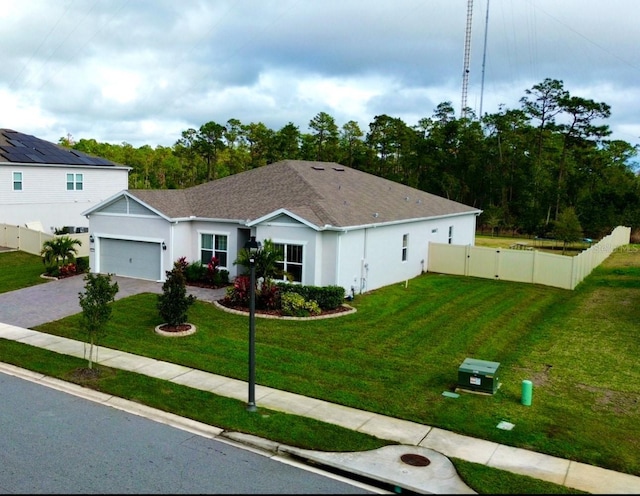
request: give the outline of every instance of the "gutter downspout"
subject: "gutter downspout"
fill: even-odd
[[[360,294],[362,294],[365,290],[367,282],[368,271],[367,252],[367,236],[368,228],[364,228],[363,256],[361,262],[361,266],[360,289]]]

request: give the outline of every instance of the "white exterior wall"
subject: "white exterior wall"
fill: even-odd
[[[127,188],[129,168],[124,167],[88,166],[71,166],[35,164],[6,164],[0,164],[0,223],[23,226],[28,222],[40,222],[47,233],[64,226],[89,227],[88,220],[80,214],[98,203]],[[66,173],[83,174],[83,189],[78,191],[67,191],[66,186]],[[22,191],[13,191],[13,172],[22,172]]]
[[[343,286],[348,295],[353,287],[356,294],[400,282],[404,282],[419,275],[427,270],[429,241],[448,243],[449,226],[453,226],[453,236],[452,243],[461,245],[474,244],[475,235],[476,215],[468,215],[385,226],[371,227],[340,233],[337,245],[336,257],[338,266],[336,284]],[[404,234],[408,234],[407,261],[402,261],[402,243]]]
[[[352,287],[357,294],[413,278],[427,270],[429,242],[448,242],[449,227],[453,227],[452,244],[466,245],[474,243],[476,220],[475,213],[460,216],[390,225],[373,226],[349,231],[316,231],[292,219],[279,218],[277,222],[271,222],[259,225],[256,230],[257,240],[271,239],[277,243],[287,243],[303,245],[303,284],[320,286],[339,285],[344,288],[346,294],[350,294]],[[407,259],[402,261],[403,237],[408,234]]]
[[[363,280],[365,271],[363,267],[364,261],[365,230],[355,230],[353,231],[339,233],[336,252],[337,278],[336,284],[344,287],[347,295],[351,294],[352,286],[356,295],[362,292],[362,286],[366,281]]]

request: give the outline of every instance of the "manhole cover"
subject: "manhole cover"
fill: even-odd
[[[403,455],[400,457],[403,462],[409,465],[423,467],[430,465],[430,460],[424,456],[417,454],[408,453]]]

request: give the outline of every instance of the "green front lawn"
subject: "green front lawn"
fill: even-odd
[[[368,293],[353,300],[358,313],[328,320],[300,321],[257,319],[257,382],[268,386],[442,428],[477,437],[640,475],[637,441],[640,437],[638,402],[640,390],[640,372],[637,366],[640,280],[634,276],[640,254],[629,250],[615,253],[574,291],[525,284],[430,274]],[[206,302],[197,302],[189,311],[189,321],[197,326],[196,334],[180,339],[160,337],[152,331],[161,322],[155,307],[157,295],[143,294],[117,301],[102,345],[246,380],[248,317],[227,313]],[[458,367],[466,357],[501,362],[501,387],[493,397],[465,393],[455,400],[441,394],[456,387]],[[84,340],[79,315],[38,327],[42,331]],[[534,382],[532,407],[520,405],[521,387],[524,379]],[[495,428],[502,419],[517,425],[511,432]]]
[[[0,253],[0,292],[7,292],[47,282],[49,281],[39,276],[45,272],[45,266],[42,262],[41,257],[24,252],[18,251],[13,252],[4,252]]]
[[[640,375],[636,364],[638,355],[637,324],[640,314],[640,246],[632,245],[614,253],[574,291],[516,283],[431,274],[362,295],[352,302],[359,312],[331,320],[301,321],[257,319],[257,383],[417,422],[505,444],[640,475],[640,462],[638,458]],[[248,317],[226,313],[207,303],[198,302],[189,310],[189,321],[199,329],[192,337],[166,338],[152,332],[161,322],[155,307],[157,295],[143,294],[114,302],[112,318],[102,345],[246,380]],[[464,393],[458,398],[447,398],[441,393],[455,389],[458,367],[466,357],[501,362],[501,387],[493,397]],[[164,402],[160,398],[174,396],[172,385],[143,387],[135,379],[120,379],[120,393],[113,393],[145,402]],[[78,315],[41,326],[37,330],[85,340]],[[479,492],[503,492],[499,482],[516,475],[493,470],[493,481],[485,485],[486,471],[470,469],[479,482],[466,481]],[[529,407],[520,404],[521,384],[525,378],[533,382],[533,403]],[[160,407],[188,416],[193,414],[185,401]],[[0,342],[0,361],[15,355],[7,349],[10,343]],[[501,419],[516,424],[512,432],[495,428]],[[277,440],[286,433],[275,428],[266,436]],[[290,415],[290,420],[305,431],[304,419]],[[21,366],[32,369],[28,355],[24,354]],[[526,491],[513,479],[511,490]],[[92,387],[107,387],[100,378]],[[306,438],[305,447],[317,443]]]

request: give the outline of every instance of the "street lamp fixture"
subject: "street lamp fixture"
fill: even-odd
[[[255,236],[251,236],[249,241],[245,243],[244,248],[249,252],[250,282],[250,301],[249,342],[249,382],[247,411],[254,412],[257,410],[255,399],[255,305],[256,277],[255,272],[256,258],[261,248],[261,243],[256,240]]]

